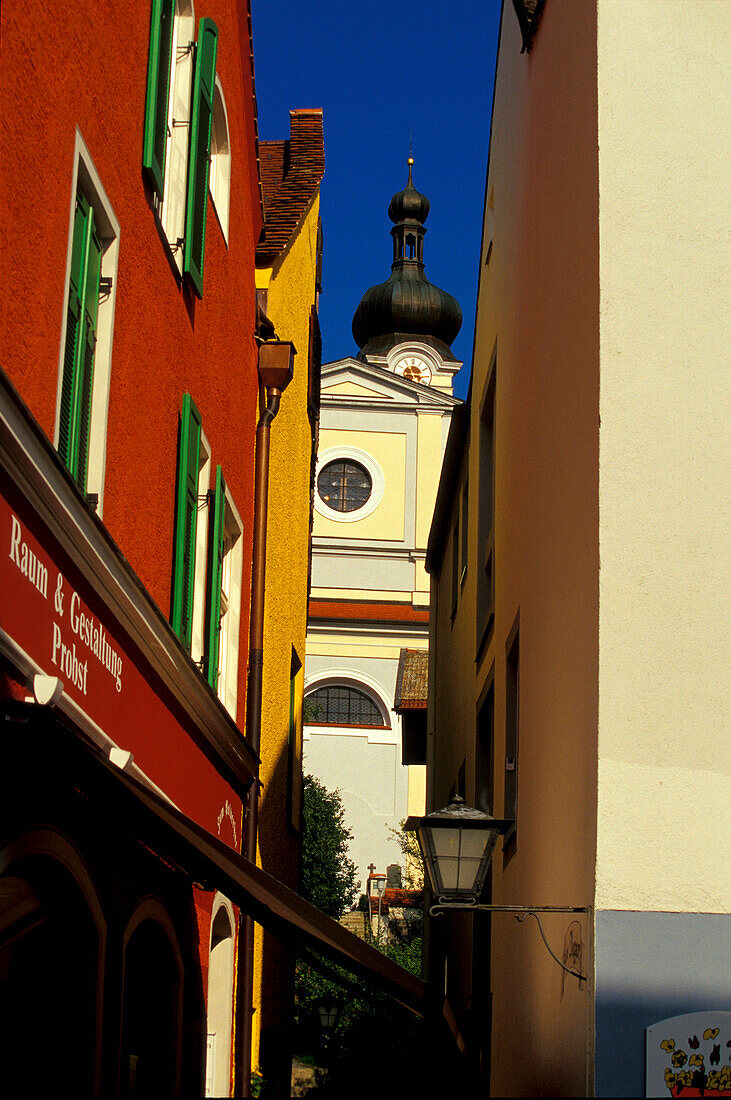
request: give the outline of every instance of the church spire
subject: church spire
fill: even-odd
[[[430,205],[428,198],[415,189],[412,178],[413,157],[409,156],[408,161],[408,180],[405,188],[392,197],[388,210],[389,217],[395,224],[391,232],[394,243],[393,264],[405,260],[423,264],[423,241],[426,230],[423,225],[429,215]]]
[[[430,212],[429,199],[414,188],[412,176],[413,158],[408,157],[408,178],[405,188],[393,195],[388,208],[388,215],[392,222],[393,258],[390,277],[386,282],[370,288],[363,296],[353,318],[353,336],[361,351],[361,359],[371,354],[380,354],[389,346],[394,346],[410,336],[431,344],[448,358],[452,358],[449,347],[459,332],[462,321],[461,309],[452,295],[431,284],[424,273],[423,244],[426,231],[424,224]]]

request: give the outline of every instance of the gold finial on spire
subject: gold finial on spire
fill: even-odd
[[[414,162],[414,158],[410,156],[407,161],[407,163],[409,167],[413,166]]]
[[[413,154],[413,139],[412,134],[410,131],[409,154],[407,162],[410,169],[414,163]]]

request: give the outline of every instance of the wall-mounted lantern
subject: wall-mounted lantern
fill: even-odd
[[[466,805],[460,796],[455,796],[447,806],[420,819],[417,829],[417,835],[423,859],[435,897],[442,901],[456,901],[476,903],[481,893],[498,835],[506,832],[512,822],[498,819]]]
[[[460,796],[456,796],[442,809],[427,815],[414,823],[425,867],[436,901],[429,909],[429,916],[437,916],[446,911],[510,912],[521,922],[531,915],[536,919],[544,944],[551,956],[564,971],[585,982],[587,977],[564,965],[548,945],[538,913],[587,913],[587,907],[553,906],[498,905],[478,902],[498,836],[505,833],[515,823],[511,820],[498,819],[466,805]]]

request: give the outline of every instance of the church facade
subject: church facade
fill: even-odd
[[[350,851],[364,885],[370,863],[382,872],[401,855],[391,832],[409,814],[425,810],[425,752],[403,742],[401,716],[393,712],[401,650],[428,649],[429,579],[423,563],[446,439],[453,410],[461,403],[453,395],[453,378],[461,366],[449,347],[461,327],[461,310],[453,297],[429,282],[424,272],[423,245],[429,201],[413,187],[410,160],[407,187],[390,201],[394,258],[389,280],[366,291],[355,313],[352,327],[359,353],[322,366],[320,434],[315,484],[311,592],[305,671],[304,768],[331,789],[340,789],[347,823],[354,833]]]

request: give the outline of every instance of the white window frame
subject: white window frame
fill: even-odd
[[[224,895],[217,893],[214,898],[210,927],[208,989],[207,1003],[208,1029],[213,1024],[222,1025],[222,1031],[208,1031],[205,1097],[227,1095],[230,1076],[233,1019],[232,1002],[234,987],[234,939],[236,924],[232,905]],[[225,912],[231,933],[214,945],[212,941],[214,926],[221,910]],[[221,952],[221,958],[214,960],[214,952]]]
[[[62,312],[54,437],[54,446],[58,447],[59,439],[65,349],[76,201],[77,192],[81,192],[92,206],[102,248],[101,278],[111,278],[111,291],[100,294],[98,309],[90,424],[89,447],[86,487],[87,495],[97,494],[97,515],[103,516],[108,410],[112,361],[112,349],[119,249],[120,225],[78,126],[76,130],[70,202],[68,246]]]
[[[222,608],[221,627],[219,642],[219,662],[218,697],[236,721],[238,691],[238,662],[241,609],[243,559],[243,524],[227,487],[225,496],[224,539],[221,604]]]
[[[235,721],[237,716],[239,638],[240,634],[243,562],[242,521],[227,486],[225,496],[224,533],[221,592],[221,621],[219,643],[218,696]],[[211,448],[205,433],[201,432],[198,486],[198,513],[196,534],[191,642],[191,658],[201,668],[206,645],[205,632],[206,605],[209,583],[209,562],[208,558],[209,520],[208,494],[210,489],[213,465]]]
[[[214,95],[211,140],[211,155],[209,181],[209,192],[227,248],[229,241],[229,221],[231,165],[230,139],[225,99],[220,79],[216,74]]]
[[[362,730],[372,730],[374,734],[391,733],[396,724],[394,720],[398,718],[385,701],[389,696],[383,685],[360,671],[331,669],[315,676],[306,682],[303,694],[304,704],[311,694],[320,688],[331,687],[351,688],[359,691],[370,699],[380,712],[383,720],[383,726],[362,726]],[[328,723],[323,729],[346,729],[350,727],[338,727]],[[303,723],[303,726],[317,727],[323,724],[315,722]]]
[[[381,503],[385,489],[385,477],[380,467],[368,453],[358,448],[346,446],[337,446],[321,452],[318,456],[315,477],[314,507],[317,512],[325,518],[342,523],[352,523],[371,515]],[[367,501],[360,508],[347,512],[342,512],[329,507],[321,498],[316,485],[322,468],[337,460],[350,461],[362,465],[370,475],[372,484],[372,491]]]
[[[163,199],[157,201],[157,213],[171,250],[174,263],[182,276],[183,266],[190,133],[192,84],[194,67],[195,15],[193,0],[176,0],[172,41],[170,87],[168,102],[167,133]]]

